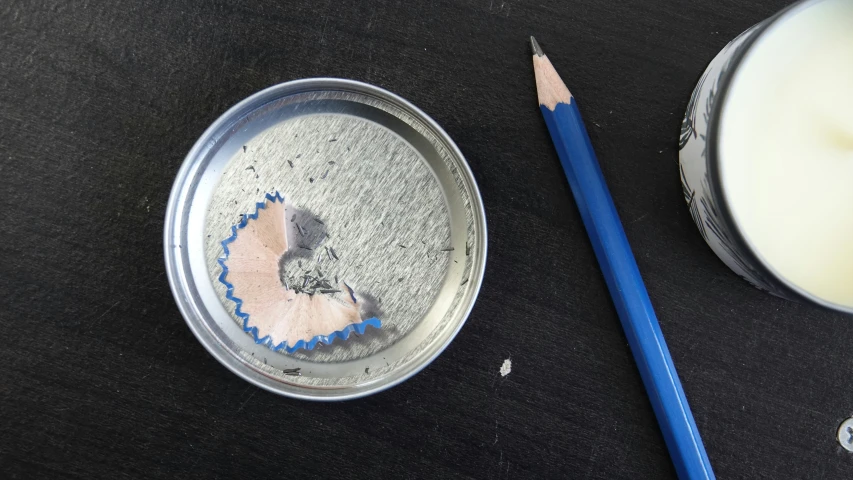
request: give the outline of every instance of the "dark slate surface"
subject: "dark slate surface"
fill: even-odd
[[[730,38],[785,5],[786,0],[714,1],[395,1],[287,2],[124,0],[112,2],[7,0],[0,5],[0,289],[0,476],[7,478],[215,478],[671,478],[675,474],[536,104],[527,35],[535,34],[577,98],[719,478],[851,478],[853,458],[834,443],[835,427],[853,411],[850,377],[852,319],[762,294],[731,273],[703,243],[681,198],[676,148],[680,117],[703,67]],[[282,81],[311,76],[340,76],[374,83],[410,99],[443,125],[466,155],[482,190],[490,232],[488,269],[480,298],[465,328],[438,361],[403,385],[366,399],[338,404],[315,404],[286,399],[248,385],[214,361],[187,329],[170,295],[162,261],[162,220],[171,183],[186,152],[207,126],[228,107],[256,91]],[[513,373],[500,379],[499,366],[511,356]]]

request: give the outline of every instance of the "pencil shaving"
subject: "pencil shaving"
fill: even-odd
[[[266,195],[264,201],[256,204],[256,213],[242,216],[241,222],[232,227],[230,236],[222,242],[226,256],[218,260],[222,270],[219,280],[227,287],[226,298],[236,303],[235,314],[243,320],[243,329],[252,336],[257,343],[265,345],[275,351],[284,350],[291,353],[303,348],[309,350],[320,344],[330,344],[336,339],[346,340],[352,333],[363,334],[368,326],[378,328],[382,325],[377,318],[362,319],[354,292],[346,283],[341,282],[333,287],[324,282],[322,288],[308,292],[279,278],[279,260],[289,249],[287,231],[288,217],[284,198],[277,193]],[[297,225],[295,229],[300,233],[305,234],[305,228]],[[300,286],[304,289],[308,281],[307,277]],[[323,276],[318,267],[318,275]]]

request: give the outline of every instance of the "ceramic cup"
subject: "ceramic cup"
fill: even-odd
[[[838,311],[853,313],[853,305],[838,303],[820,296],[786,279],[772,263],[767,261],[748,239],[732,212],[731,198],[726,195],[726,185],[720,172],[721,158],[720,135],[722,119],[726,116],[724,107],[733,79],[756,44],[771,31],[824,0],[805,0],[794,4],[748,29],[733,40],[712,60],[702,75],[690,98],[681,129],[679,141],[680,159],[680,171],[683,193],[691,215],[702,236],[719,258],[735,272],[758,288],[787,299],[810,302]]]

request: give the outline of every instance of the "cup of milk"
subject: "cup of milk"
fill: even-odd
[[[690,99],[679,138],[681,180],[684,194],[692,217],[709,246],[735,272],[759,288],[785,298],[815,303],[839,311],[853,314],[853,0],[809,0],[798,2],[751,28],[730,42],[708,65]]]

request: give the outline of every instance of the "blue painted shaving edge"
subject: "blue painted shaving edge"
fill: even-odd
[[[237,230],[244,228],[250,219],[257,219],[259,210],[266,208],[266,201],[256,202],[256,209],[254,213],[244,216],[238,224],[231,227],[231,235],[220,243],[224,250],[225,256],[217,260],[223,271],[217,279],[226,287],[226,298],[236,303],[235,314],[244,321],[242,327],[245,332],[250,333],[255,342],[266,346],[274,351],[284,350],[290,354],[300,349],[312,350],[319,344],[330,344],[336,339],[346,340],[351,333],[364,334],[368,326],[381,328],[381,322],[378,318],[374,317],[347,326],[340,330],[333,332],[328,335],[318,335],[308,341],[300,340],[290,347],[285,341],[273,346],[272,339],[269,335],[259,338],[257,327],[248,326],[250,314],[241,311],[242,300],[233,295],[233,285],[226,280],[228,272],[226,262],[230,253],[228,247],[237,237]],[[284,203],[284,199],[278,191],[274,194],[266,193],[265,200]],[[353,290],[345,284],[353,301],[356,301]]]

